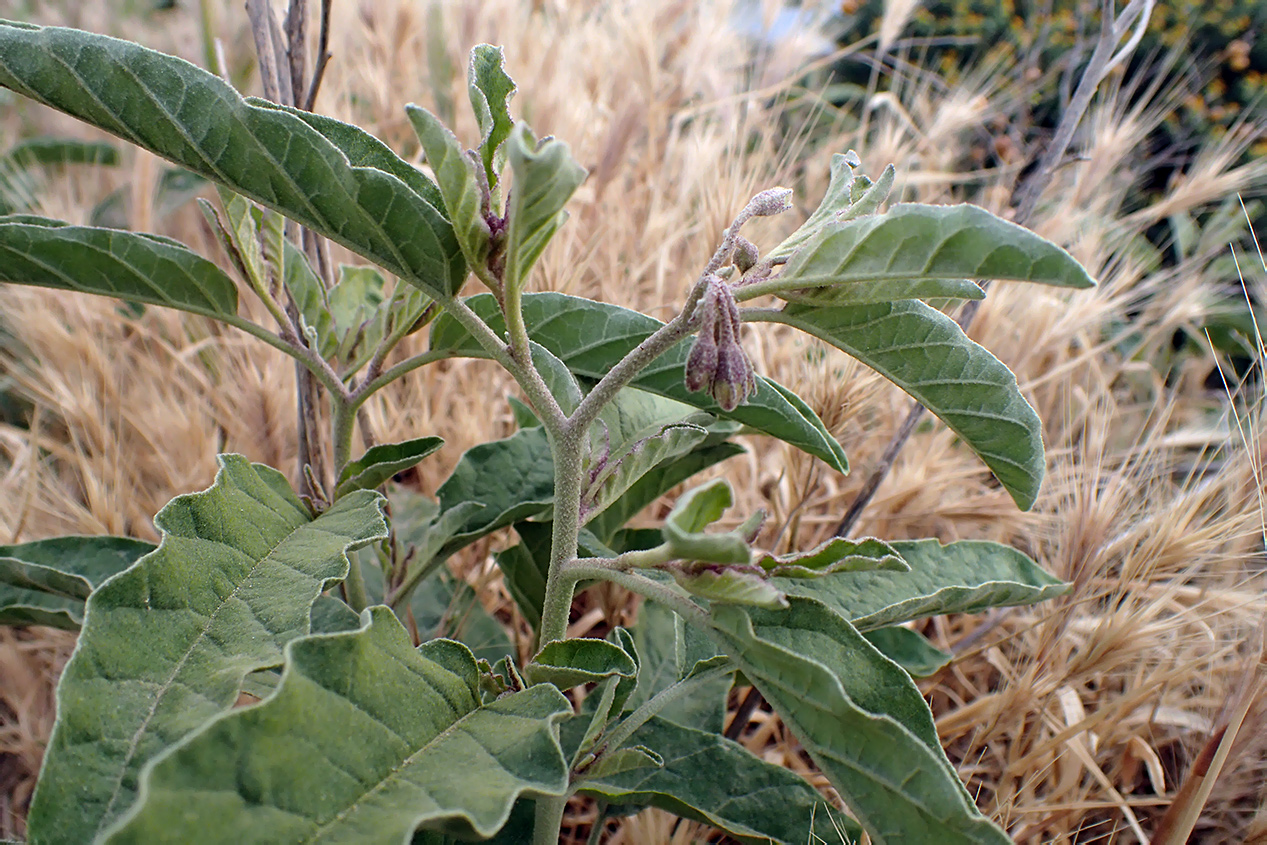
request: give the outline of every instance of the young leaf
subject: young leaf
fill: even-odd
[[[436,491],[442,512],[466,502],[480,503],[483,507],[471,514],[444,548],[445,555],[501,527],[543,512],[552,504],[554,492],[554,467],[547,436],[541,428],[520,430],[508,438],[478,445],[464,453],[451,475]]]
[[[579,405],[583,398],[582,390],[576,378],[560,360],[544,347],[530,340],[530,352],[534,365],[540,374],[547,388],[566,415],[570,415]]]
[[[751,551],[745,538],[739,532],[705,533],[703,529],[717,520],[733,501],[731,489],[725,480],[717,479],[682,495],[662,526],[662,534],[674,557],[686,560],[723,564],[746,564],[750,562]]]
[[[914,678],[928,677],[937,673],[953,659],[952,655],[933,646],[925,637],[914,631],[898,626],[867,630],[863,635],[879,652],[900,666]]]
[[[326,357],[334,357],[340,361],[350,361],[359,350],[376,348],[386,331],[387,314],[384,306],[386,280],[374,267],[341,265],[339,269],[339,280],[327,293],[331,323],[332,343]]]
[[[508,201],[506,262],[504,282],[508,289],[521,290],[526,283],[529,272],[549,241],[568,217],[564,205],[586,177],[587,171],[574,161],[566,143],[552,139],[544,139],[538,142],[525,124],[519,123],[512,128],[506,142],[509,161],[514,180]]]
[[[767,260],[786,259],[846,211],[852,202],[850,190],[854,175],[848,156],[837,153],[831,156],[829,184],[820,204],[801,227],[766,255]]]
[[[1027,605],[1055,597],[1068,590],[1068,585],[1038,567],[1033,561],[1015,548],[988,541],[960,541],[943,546],[936,538],[916,541],[896,541],[891,544],[911,568],[909,572],[843,572],[813,580],[775,579],[775,583],[789,595],[804,596],[821,601],[860,630],[867,631],[933,615],[952,613],[974,613],[996,606]]]
[[[67,536],[8,546],[0,546],[0,625],[46,625],[76,631],[83,622],[84,603],[94,589],[109,577],[131,566],[135,561],[155,548],[152,544],[128,538],[100,536]]]
[[[467,262],[473,266],[482,266],[489,255],[491,231],[483,212],[484,198],[475,172],[476,164],[466,154],[456,136],[436,117],[424,109],[411,104],[406,106],[407,114],[422,145],[425,156],[435,175],[448,214]]]
[[[983,347],[968,338],[953,320],[919,301],[896,302],[821,308],[792,304],[768,318],[792,326],[821,339],[860,360],[903,389],[946,423],[981,457],[1020,508],[1028,511],[1037,497],[1045,469],[1040,419],[1019,391],[1014,374]]]
[[[741,289],[743,299],[770,292],[777,295],[805,288],[885,280],[980,278],[1036,282],[1064,287],[1089,288],[1095,282],[1069,253],[1032,232],[973,205],[936,206],[900,203],[881,215],[866,216],[825,226],[791,256],[783,271],[776,278]]]
[[[380,143],[356,127],[256,101],[247,102],[222,79],[182,60],[125,41],[69,29],[2,22],[0,26],[0,85],[81,119],[268,206],[439,296],[455,293],[466,276],[466,266],[451,225],[431,198],[416,186],[429,182]],[[439,200],[434,185],[428,191]]]
[[[502,145],[509,135],[514,124],[509,112],[509,103],[516,91],[516,85],[503,69],[504,53],[503,48],[481,43],[472,49],[468,71],[468,91],[471,104],[482,133],[481,142],[478,149],[490,189],[495,189],[506,158],[506,152]]]
[[[725,603],[767,608],[787,608],[787,596],[767,578],[755,572],[723,567],[702,567],[687,570],[674,569],[672,573],[678,584],[692,594],[715,603]]]
[[[604,640],[589,638],[574,638],[547,643],[523,669],[524,676],[531,684],[550,683],[563,691],[582,684],[602,681],[609,677],[636,678],[638,663],[617,644]]]
[[[711,609],[713,624],[723,648],[792,730],[877,844],[923,842],[1005,845],[1011,840],[978,812],[939,745],[931,714],[908,674],[876,651],[851,625],[819,603],[794,598],[788,611],[762,611],[721,604]]]
[[[601,378],[611,367],[663,324],[659,321],[630,309],[551,292],[525,295],[523,303],[524,317],[530,336],[564,362],[575,375],[593,379]],[[683,371],[689,350],[689,339],[661,356],[644,370],[633,386],[741,423],[782,440],[820,458],[839,471],[846,472],[849,467],[842,448],[808,406],[776,383],[759,377],[759,388],[746,404],[726,413],[705,393],[690,393],[683,384]],[[444,314],[436,321],[431,334],[431,349],[476,357],[487,355],[456,321]],[[504,332],[504,322],[492,294],[480,294],[464,301],[498,333]]]
[[[663,757],[642,745],[635,745],[619,749],[605,754],[593,765],[586,769],[584,774],[587,779],[599,779],[613,776],[640,769],[653,768],[662,768],[664,764]]]
[[[698,730],[655,716],[629,740],[660,757],[663,766],[618,772],[587,771],[578,791],[615,803],[617,812],[629,812],[650,805],[682,817],[706,823],[745,843],[779,843],[783,845],[804,845],[811,832],[819,837],[809,841],[840,842],[830,822],[834,814],[838,826],[856,836],[858,828],[838,813],[807,781],[784,767],[765,762],[740,745],[713,732]],[[582,719],[571,720],[564,726],[565,733],[571,733]]]
[[[834,536],[811,550],[775,556],[771,553],[763,553],[756,563],[770,575],[791,578],[811,578],[842,571],[896,570],[904,572],[910,570],[895,549],[885,542],[872,538],[853,540]]]
[[[88,843],[133,802],[143,764],[234,704],[243,678],[254,670],[280,664],[284,643],[309,631],[311,605],[324,588],[347,575],[347,552],[387,535],[379,496],[366,490],[349,495],[315,519],[277,471],[225,454],[214,485],[207,491],[175,498],[154,519],[164,538],[158,549],[98,588],[88,600],[84,630],[58,686],[58,715],[29,817],[31,838],[47,843]]]
[[[110,229],[74,226],[24,215],[0,218],[0,282],[40,286],[115,297],[132,302],[165,306],[219,319],[237,318],[237,291],[235,283],[219,267],[170,239]],[[0,44],[6,27],[0,26]]]
[[[149,767],[136,809],[119,823],[106,840],[113,845],[167,841],[220,843],[321,841],[330,843],[407,842],[417,826],[480,837],[492,835],[507,821],[513,802],[522,795],[562,795],[568,783],[555,722],[571,710],[558,690],[544,684],[480,707],[477,670],[470,652],[455,641],[435,640],[415,650],[405,629],[386,607],[366,610],[360,631],[300,639],[289,646],[280,690],[262,705],[229,713]]]
[[[616,533],[631,518],[671,489],[707,468],[744,452],[744,448],[735,443],[723,442],[712,445],[706,444],[680,457],[666,459],[646,472],[617,499],[590,519],[586,526],[599,538],[610,545]]]
[[[587,522],[614,502],[646,474],[662,463],[670,462],[692,451],[708,437],[708,431],[700,426],[685,422],[666,426],[658,433],[629,444],[623,453],[615,452],[582,492],[582,521]]]
[[[377,445],[369,449],[359,458],[347,464],[340,476],[335,492],[336,499],[358,489],[375,489],[399,473],[414,466],[441,447],[444,441],[437,437],[424,437],[398,443]]]

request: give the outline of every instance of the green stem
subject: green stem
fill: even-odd
[[[413,356],[388,369],[369,381],[358,386],[352,393],[352,400],[357,408],[374,393],[392,382],[417,369],[428,364],[451,357],[450,352],[442,351],[430,351]]]
[[[673,319],[647,338],[613,367],[586,396],[571,417],[570,422],[585,431],[597,418],[599,412],[650,363],[694,330],[693,317],[698,303],[707,287],[706,279],[702,276],[693,287],[680,313]]]
[[[589,579],[609,581],[666,606],[681,616],[687,621],[703,627],[707,626],[708,614],[686,594],[674,585],[660,583],[635,572],[624,572],[604,566],[591,566],[588,559],[578,559],[567,564],[561,580],[567,580],[569,592],[576,582]]]
[[[537,798],[536,803],[536,811],[534,827],[533,845],[558,845],[563,816],[566,806],[568,795]]]
[[[586,429],[576,427],[573,420],[565,424],[563,432],[549,437],[554,460],[555,487],[554,516],[551,544],[551,555],[542,610],[542,617],[538,640],[538,648],[565,637],[576,579],[569,577],[564,570],[576,555],[580,523],[580,503],[582,472],[582,450],[580,440]]]
[[[357,409],[361,404],[339,396],[334,396],[331,403],[332,411],[332,430],[334,473],[336,482],[350,461],[354,426]]]
[[[350,554],[348,576],[344,582],[344,591],[347,602],[352,609],[359,614],[363,610],[369,605],[369,601],[361,568],[359,558],[356,554]]]
[[[220,314],[206,314],[206,315],[236,328],[261,340],[291,357],[313,374],[316,378],[330,393],[332,397],[347,398],[348,392],[340,379],[327,362],[311,349],[288,338],[277,335],[265,328],[235,315],[231,317]]]

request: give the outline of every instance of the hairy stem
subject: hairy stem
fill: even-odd
[[[728,663],[673,684],[651,697],[620,723],[611,733],[603,744],[605,751],[615,751],[622,747],[637,730],[666,707],[684,696],[698,685],[735,671],[735,666]]]
[[[564,426],[564,431],[549,436],[554,460],[555,490],[553,527],[551,541],[551,554],[542,611],[541,627],[538,633],[538,648],[565,638],[576,580],[568,576],[564,569],[576,556],[580,522],[580,504],[582,473],[582,451],[580,441],[586,429],[575,427],[575,418]]]
[[[673,585],[658,582],[636,572],[625,572],[601,566],[590,566],[588,559],[577,559],[567,564],[564,576],[571,584],[588,579],[609,581],[668,607],[689,622],[706,627],[708,617],[706,611]]]
[[[558,845],[563,816],[566,806],[568,795],[537,798],[536,803],[536,810],[534,828],[533,845]]]

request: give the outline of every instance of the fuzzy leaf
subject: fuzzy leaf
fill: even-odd
[[[677,583],[693,595],[718,603],[736,604],[767,608],[782,608],[787,606],[787,596],[767,578],[753,572],[724,568],[701,568],[684,571],[675,569],[673,575]]]
[[[709,446],[705,440],[705,445],[679,457],[667,459],[646,472],[610,505],[599,512],[587,523],[587,527],[599,538],[610,544],[616,532],[630,519],[671,489],[707,468],[744,452],[743,447],[726,441]]]
[[[61,222],[24,215],[15,217],[0,217],[0,282],[33,285],[115,297],[132,302],[165,306],[213,318],[232,319],[237,317],[237,291],[235,283],[218,266],[169,239],[111,229],[67,225]],[[0,26],[0,40],[6,27]]]
[[[751,551],[745,538],[735,531],[711,534],[703,532],[706,527],[717,520],[733,501],[731,489],[723,479],[717,479],[682,495],[662,526],[662,534],[674,557],[686,560],[723,564],[746,564],[750,562]]]
[[[472,49],[468,71],[468,94],[482,134],[478,151],[485,170],[490,188],[495,188],[506,159],[506,152],[502,145],[509,135],[514,124],[509,112],[509,103],[516,91],[516,83],[504,72],[504,48],[481,43]]]
[[[437,437],[425,437],[397,443],[376,445],[367,450],[361,457],[348,463],[341,473],[335,492],[336,499],[356,489],[375,489],[398,473],[415,466],[422,460],[439,449],[444,441]]]
[[[44,625],[77,631],[83,622],[84,604],[92,591],[109,577],[131,566],[135,561],[155,548],[152,544],[130,538],[99,536],[67,536],[8,546],[0,546],[0,625]]]
[[[589,638],[575,638],[547,643],[523,669],[524,677],[532,684],[551,683],[563,691],[582,684],[598,682],[610,677],[635,678],[638,670],[638,663],[617,644],[604,640]]]
[[[416,827],[486,837],[500,829],[520,795],[559,795],[567,788],[567,774],[555,722],[571,710],[559,690],[542,685],[480,707],[477,669],[469,650],[454,641],[434,640],[415,650],[405,629],[386,607],[365,611],[359,631],[306,638],[290,644],[280,690],[263,704],[227,714],[149,767],[138,808],[117,826],[107,843],[245,842],[408,843]]]
[[[953,659],[952,655],[935,647],[922,635],[914,631],[898,626],[893,626],[868,631],[862,635],[881,653],[904,669],[914,678],[928,677],[937,673]]]
[[[837,153],[831,156],[829,184],[819,205],[801,227],[767,254],[766,259],[786,259],[826,227],[840,219],[849,209],[852,203],[851,188],[855,178],[849,156]],[[892,165],[885,171],[890,188],[892,183]]]
[[[744,843],[804,845],[811,830],[824,842],[840,842],[830,823],[833,815],[841,828],[856,835],[857,826],[842,818],[808,782],[788,769],[761,760],[739,744],[710,731],[702,731],[655,716],[629,740],[662,758],[662,767],[605,773],[590,771],[578,785],[581,792],[613,802],[617,810],[632,811],[648,805],[713,826]],[[575,729],[570,721],[564,732]]]
[[[366,132],[338,121],[243,98],[223,80],[182,60],[124,41],[76,30],[0,22],[0,84],[131,142],[274,209],[435,294],[456,293],[467,273],[451,224],[438,209],[438,192],[428,180]]]
[[[1028,510],[1036,500],[1045,469],[1040,419],[1019,391],[1015,375],[986,349],[968,338],[954,321],[918,300],[888,303],[821,308],[792,304],[772,318],[819,338],[860,360],[906,391],[955,431],[984,461],[1020,508]]]
[[[586,177],[587,171],[574,160],[567,145],[555,139],[542,139],[539,143],[525,124],[519,123],[511,129],[506,141],[509,163],[515,180],[508,200],[506,261],[504,282],[508,289],[522,290],[532,267],[548,243],[567,218],[565,204]]]
[[[692,451],[708,437],[708,431],[703,427],[689,423],[666,425],[659,433],[631,443],[623,453],[614,453],[606,465],[582,491],[582,521],[587,522],[618,499],[646,474],[662,463],[673,461]]]
[[[697,627],[686,624],[670,610],[655,602],[644,602],[638,612],[638,620],[632,632],[640,662],[636,688],[628,700],[626,708],[633,709],[718,657],[719,653],[715,645]],[[684,726],[720,734],[724,726],[726,697],[733,679],[723,676],[697,685],[689,695],[679,698],[660,711],[658,716]]]
[[[366,490],[351,494],[314,519],[280,473],[234,455],[223,455],[214,486],[204,492],[176,497],[154,519],[164,537],[158,549],[98,588],[88,600],[85,627],[58,686],[58,715],[29,817],[31,838],[45,843],[88,843],[133,803],[143,765],[235,703],[244,676],[255,670],[281,664],[284,644],[309,632],[310,608],[323,589],[347,575],[348,551],[388,535],[379,496]]]
[[[947,299],[980,300],[985,299],[985,293],[980,286],[970,280],[940,279],[899,280],[861,282],[845,285],[782,291],[778,295],[787,301],[810,305],[823,306],[873,303],[912,299]]]
[[[456,136],[437,118],[429,112],[411,104],[406,107],[407,114],[422,145],[426,159],[433,171],[447,211],[467,262],[473,266],[483,265],[490,251],[491,231],[482,211],[483,199],[475,170],[476,164],[466,154]]]
[[[585,774],[588,778],[597,779],[613,776],[640,769],[663,767],[664,761],[662,756],[641,745],[621,748],[603,755],[597,762],[586,770]]]
[[[927,706],[907,673],[876,651],[850,624],[817,602],[793,598],[789,610],[763,611],[722,604],[711,608],[713,624],[723,648],[783,719],[841,795],[876,844],[921,842],[1009,844],[1007,836],[979,813],[942,750]]]
[[[908,572],[844,572],[810,580],[775,578],[775,583],[788,594],[818,599],[863,632],[933,615],[978,612],[995,606],[1027,605],[1058,596],[1069,587],[1039,567],[1015,548],[987,541],[960,541],[943,546],[936,538],[916,541],[896,541],[891,544],[912,569]]]
[[[892,546],[874,538],[851,540],[839,537],[832,537],[811,550],[780,555],[765,553],[759,557],[756,563],[771,575],[792,578],[811,578],[842,571],[896,570],[904,572],[910,570]]]
[[[547,436],[540,427],[519,431],[507,438],[478,445],[464,453],[451,475],[436,491],[442,512],[466,502],[479,503],[483,507],[469,516],[443,549],[447,554],[501,527],[543,512],[552,505],[554,492],[554,468]]]
[[[547,388],[560,406],[565,415],[570,415],[579,405],[583,398],[582,390],[576,378],[559,359],[544,347],[530,340],[530,352],[534,365],[540,374]]]
[[[641,313],[609,304],[556,293],[525,294],[523,303],[524,317],[531,338],[559,357],[575,375],[593,379],[601,378],[619,360],[663,324],[659,321]],[[689,349],[689,339],[653,361],[631,386],[674,399],[723,418],[734,420],[782,440],[827,462],[833,468],[845,473],[849,467],[842,449],[809,406],[774,382],[758,377],[759,388],[747,403],[730,412],[723,411],[706,393],[693,393],[685,389],[683,372]],[[485,358],[486,354],[460,324],[445,315],[437,319],[431,335],[432,350]],[[505,325],[492,294],[482,294],[465,299],[466,303],[500,335]]]
[[[977,278],[1024,281],[1074,288],[1089,288],[1095,284],[1084,268],[1066,251],[1030,231],[970,204],[936,206],[899,203],[884,213],[826,225],[794,253],[777,278],[750,286],[742,298],[814,287],[886,280]]]

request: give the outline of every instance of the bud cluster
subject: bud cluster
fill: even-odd
[[[689,354],[685,370],[685,386],[693,392],[708,391],[724,410],[731,411],[747,400],[756,389],[755,371],[739,342],[742,325],[738,307],[729,286],[719,276],[709,275],[708,287],[698,307],[701,321],[699,332]]]

